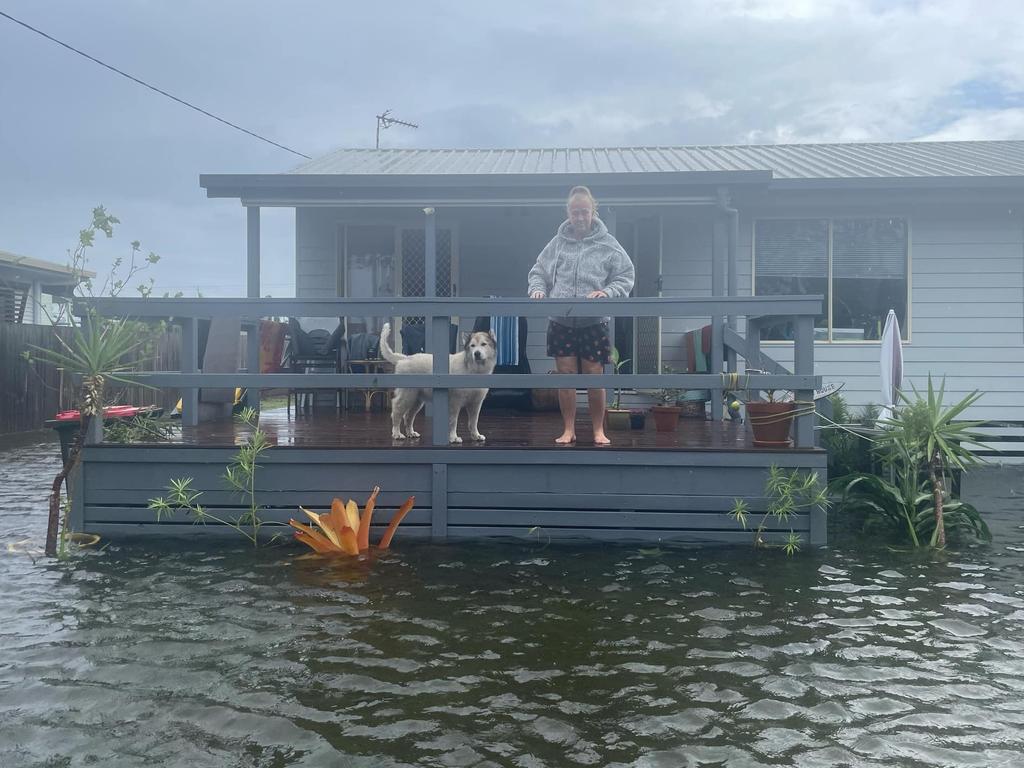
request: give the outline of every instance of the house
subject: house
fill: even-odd
[[[407,535],[435,538],[543,534],[550,537],[749,542],[749,534],[726,514],[736,496],[746,498],[755,517],[768,506],[763,483],[771,465],[825,476],[826,456],[813,442],[813,413],[797,416],[793,446],[756,447],[744,426],[723,418],[722,391],[790,389],[804,402],[823,381],[842,382],[853,405],[878,399],[879,335],[887,310],[896,309],[906,339],[905,367],[913,383],[931,373],[944,377],[953,396],[978,388],[987,393],[969,417],[1024,420],[1016,385],[1024,370],[1024,142],[991,142],[534,150],[340,150],[281,174],[202,175],[200,183],[210,197],[237,198],[247,210],[247,299],[99,299],[90,302],[101,314],[176,319],[183,337],[182,371],[138,375],[152,385],[182,388],[185,430],[181,442],[140,447],[93,444],[85,453],[71,523],[102,534],[196,532],[185,516],[158,527],[146,506],[171,477],[192,477],[207,502],[241,512],[218,479],[242,435],[229,424],[197,423],[198,387],[380,388],[399,381],[367,373],[198,373],[196,326],[203,317],[236,317],[246,324],[271,316],[344,317],[349,330],[374,331],[386,317],[401,325],[425,325],[428,350],[443,351],[451,321],[466,330],[483,314],[528,317],[527,351],[534,373],[460,379],[457,385],[441,366],[432,376],[406,376],[401,384],[436,388],[434,406],[443,413],[448,386],[577,386],[681,387],[711,391],[710,420],[687,425],[668,437],[647,431],[606,448],[553,446],[554,414],[494,415],[486,446],[449,446],[441,419],[414,443],[389,440],[384,418],[344,413],[264,417],[274,447],[266,455],[260,482],[269,519],[286,520],[298,504],[323,509],[334,495],[361,499],[375,483],[384,488],[379,507],[416,495],[418,505],[403,527]],[[585,311],[586,300],[526,300],[526,273],[564,216],[565,194],[575,184],[587,184],[601,202],[600,214],[638,266],[635,297],[603,300],[604,313],[615,317],[615,343],[634,364],[626,376],[547,377],[543,340],[546,315]],[[260,299],[260,210],[269,206],[295,208],[296,298]],[[709,328],[709,371],[682,373],[686,334]],[[815,509],[788,522],[812,545],[825,542],[825,513]],[[258,356],[255,334],[249,334],[249,360]],[[775,524],[768,538],[786,533]]]
[[[588,184],[599,201],[601,215],[638,266],[635,296],[684,297],[821,294],[827,301],[815,324],[815,368],[826,383],[842,383],[847,401],[857,406],[879,401],[878,338],[888,309],[895,308],[903,332],[906,379],[920,387],[928,373],[946,378],[950,398],[978,389],[986,394],[966,417],[1024,421],[1024,400],[1018,394],[1024,371],[1024,141],[938,142],[496,150],[340,149],[282,174],[202,175],[200,183],[210,197],[238,198],[257,222],[260,206],[295,208],[296,296],[424,296],[424,208],[432,209],[437,233],[437,296],[524,296],[527,271],[564,216],[564,197],[572,184]],[[643,373],[681,366],[681,333],[708,322],[708,318],[641,319],[616,322],[616,343]],[[762,331],[764,351],[784,366],[792,366],[791,330],[778,327]],[[532,323],[527,354],[535,371],[545,369],[543,322]],[[737,238],[721,275],[713,270],[716,236],[719,243]]]
[[[52,262],[35,259],[0,250],[0,322],[40,324],[46,322],[47,297],[58,299],[71,298],[76,286],[86,278],[94,276],[91,272],[76,272],[70,267]]]

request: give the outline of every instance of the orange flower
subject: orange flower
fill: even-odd
[[[293,519],[289,520],[289,524],[296,529],[295,538],[320,554],[338,554],[356,555],[369,548],[369,533],[376,501],[381,488],[375,487],[365,506],[361,518],[358,506],[351,500],[344,504],[338,497],[333,500],[330,512],[322,515],[299,507],[317,527],[301,523]],[[392,518],[379,544],[380,549],[388,549],[398,526],[413,506],[415,497],[409,497]]]

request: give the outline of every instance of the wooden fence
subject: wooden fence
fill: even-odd
[[[33,355],[33,346],[54,350],[61,349],[55,333],[67,338],[72,331],[67,328],[54,329],[51,325],[12,324],[0,322],[0,435],[42,429],[44,421],[52,418],[59,410],[76,408],[75,385],[70,375]],[[156,337],[149,353],[141,351],[136,355],[135,369],[139,371],[179,371],[180,329],[172,327]],[[107,382],[107,404],[157,405],[169,410],[175,406],[179,396],[177,389],[154,389]],[[33,359],[25,359],[26,351]]]

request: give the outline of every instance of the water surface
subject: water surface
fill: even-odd
[[[1024,756],[1024,531],[1013,514],[992,520],[997,542],[926,559],[842,542],[828,550],[793,557],[741,548],[694,550],[674,547],[549,545],[546,541],[433,545],[396,540],[395,550],[371,563],[343,564],[297,559],[302,550],[289,546],[255,551],[243,544],[122,543],[76,554],[64,563],[32,558],[43,537],[48,479],[57,466],[55,444],[37,443],[0,451],[0,767],[29,766],[750,766],[1023,766]]]

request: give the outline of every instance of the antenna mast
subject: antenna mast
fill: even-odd
[[[386,130],[393,125],[399,125],[415,129],[419,127],[418,125],[390,117],[391,110],[387,109],[382,114],[376,115],[377,124],[375,148],[379,149],[380,143],[380,133],[382,129]]]

